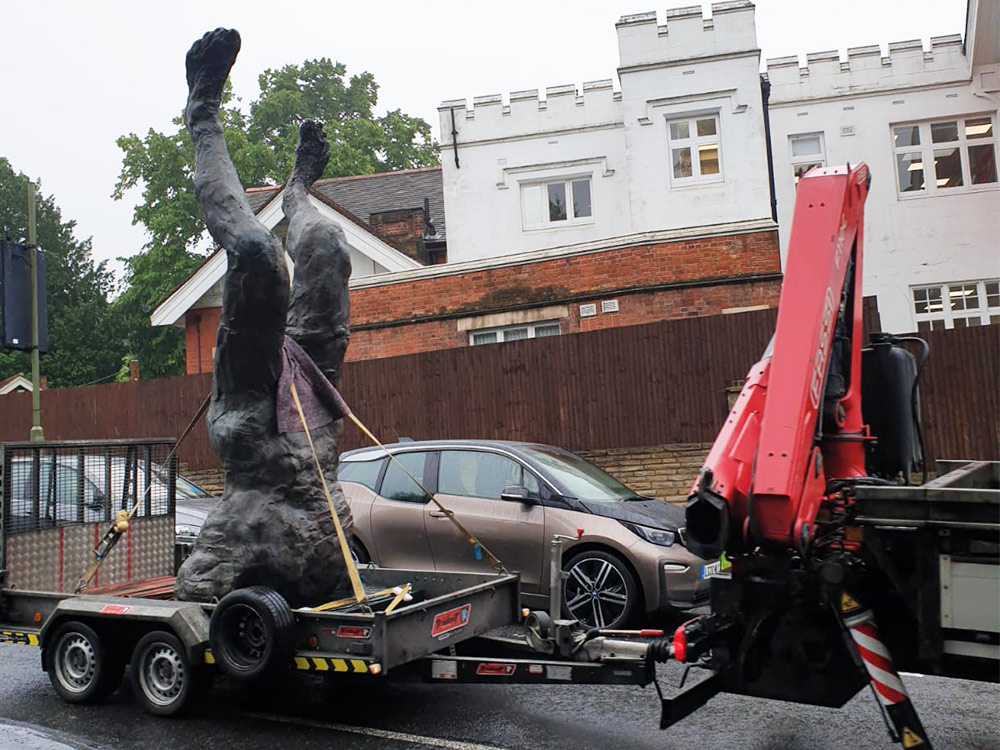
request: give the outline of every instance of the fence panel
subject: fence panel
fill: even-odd
[[[774,309],[739,314],[685,319],[488,346],[469,347],[345,364],[342,388],[345,399],[380,439],[478,438],[538,441],[580,450],[712,442],[727,413],[726,386],[744,376],[765,347],[774,327]],[[920,384],[928,456],[933,457],[983,459],[1000,456],[1000,326],[928,332],[932,355]],[[178,437],[211,387],[211,374],[47,391],[43,395],[43,424],[48,440]],[[25,440],[31,423],[30,393],[0,396],[0,440]],[[179,460],[193,471],[219,467],[202,421],[179,449]],[[353,425],[346,426],[341,445],[344,450],[364,445],[366,440]]]

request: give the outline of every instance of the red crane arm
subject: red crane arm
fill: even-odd
[[[865,476],[864,442],[868,439],[861,415],[862,261],[863,209],[869,182],[868,167],[864,165],[815,169],[799,180],[775,335],[762,359],[751,369],[742,392],[710,452],[690,497],[688,508],[688,534],[702,555],[772,543],[805,549],[814,533],[816,516],[826,492],[828,479]]]

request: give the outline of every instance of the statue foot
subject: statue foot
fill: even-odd
[[[328,162],[330,151],[322,123],[314,120],[304,120],[299,127],[299,142],[296,148],[296,156],[293,170],[289,182],[302,184],[307,188],[320,177]]]
[[[218,111],[224,86],[241,46],[241,40],[238,30],[218,28],[205,34],[202,38],[194,43],[187,54],[186,61],[187,79],[189,93],[185,115],[185,121],[189,127],[196,122],[214,116]]]

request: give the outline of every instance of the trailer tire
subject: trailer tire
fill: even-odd
[[[207,678],[203,667],[199,668],[191,663],[182,642],[173,634],[165,631],[153,631],[141,638],[133,650],[130,672],[130,680],[136,700],[146,712],[159,716],[171,716],[184,711],[190,700]]]
[[[51,684],[63,700],[72,703],[87,703],[99,701],[114,692],[121,682],[124,670],[124,660],[106,645],[94,629],[82,622],[71,620],[60,625],[48,639],[45,651],[45,664]]]
[[[216,664],[225,675],[244,682],[258,681],[272,676],[277,672],[288,668],[294,654],[294,617],[285,599],[275,591],[264,587],[250,587],[232,591],[221,600],[211,617],[209,631],[210,644]]]

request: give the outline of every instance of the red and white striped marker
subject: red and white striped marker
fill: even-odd
[[[849,632],[858,653],[864,665],[878,699],[884,707],[884,716],[895,732],[895,740],[901,742],[905,750],[918,747],[922,750],[931,750],[931,744],[902,682],[895,668],[889,651],[882,639],[875,624],[872,610],[866,608],[844,591],[841,596],[840,609],[841,620]]]
[[[855,625],[845,622],[877,693],[880,701],[886,706],[899,703],[909,699],[906,689],[894,667],[888,650],[880,638],[877,628],[869,618]]]

